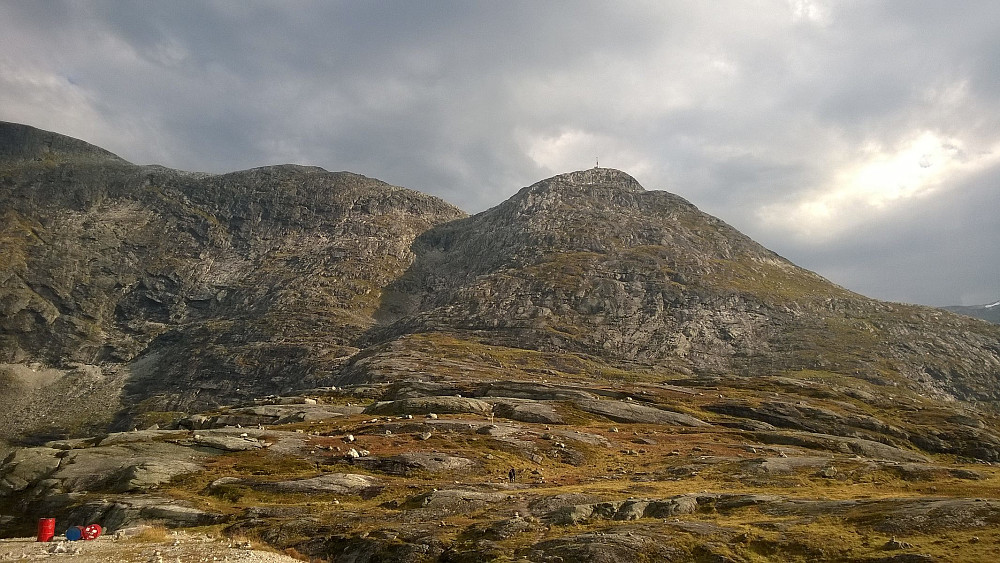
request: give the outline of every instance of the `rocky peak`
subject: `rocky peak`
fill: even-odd
[[[562,174],[543,180],[524,188],[497,208],[501,213],[530,214],[555,208],[584,206],[600,208],[626,206],[633,206],[638,195],[644,193],[644,189],[633,177],[619,170],[607,168],[595,168]]]
[[[124,160],[110,152],[80,140],[21,124],[0,121],[0,161],[41,161],[52,162],[56,161],[92,159],[124,163]]]
[[[527,189],[534,191],[545,189],[607,190],[632,193],[640,193],[646,190],[633,177],[622,171],[611,168],[600,168],[596,168],[582,170],[561,174],[539,182]]]

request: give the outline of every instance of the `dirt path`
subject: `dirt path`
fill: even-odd
[[[116,539],[106,536],[90,541],[60,542],[58,538],[50,543],[40,543],[31,538],[0,539],[0,561],[44,560],[55,561],[62,559],[74,563],[192,563],[219,561],[235,563],[298,563],[296,559],[280,554],[250,549],[204,536],[179,533],[166,542],[141,541],[135,538]]]

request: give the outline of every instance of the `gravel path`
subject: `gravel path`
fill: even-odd
[[[0,561],[64,560],[74,563],[194,563],[223,561],[233,563],[300,563],[296,559],[280,554],[249,549],[233,544],[226,540],[219,540],[202,536],[179,533],[167,542],[146,542],[131,538],[117,540],[112,537],[103,536],[91,541],[61,542],[57,539],[48,543],[40,543],[31,538],[0,539]]]

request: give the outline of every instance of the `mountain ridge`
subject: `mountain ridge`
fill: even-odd
[[[471,216],[437,198],[355,174],[289,164],[220,174],[191,173],[128,163],[89,145],[51,133],[0,124],[0,143],[11,156],[0,164],[0,535],[29,535],[40,518],[57,517],[57,531],[90,522],[122,534],[146,525],[213,530],[240,546],[253,537],[298,558],[356,562],[505,561],[786,560],[835,561],[986,560],[1000,538],[1000,418],[1000,326],[938,309],[870,300],[793,264],[677,195],[643,188],[630,175],[613,169],[582,170],[540,180],[491,209]],[[166,534],[160,555],[179,556]],[[117,555],[124,561],[134,543],[118,542]]]
[[[853,293],[791,263],[675,194],[645,190],[634,178],[619,170],[596,168],[559,175],[531,184],[492,209],[470,216],[438,199],[354,174],[293,165],[270,166],[223,174],[191,174],[154,166],[135,166],[87,143],[7,123],[0,127],[0,143],[9,155],[0,202],[7,221],[4,252],[9,256],[2,289],[5,312],[0,358],[14,367],[35,362],[48,369],[88,365],[115,375],[119,425],[145,412],[179,412],[247,400],[254,396],[317,385],[384,381],[406,375],[408,346],[423,335],[441,335],[474,349],[489,345],[590,358],[612,370],[662,371],[675,376],[828,372],[901,386],[942,398],[992,402],[1000,396],[994,381],[1000,357],[992,343],[997,331],[925,308],[877,302]],[[43,162],[38,153],[61,158],[65,154],[98,155],[91,161]],[[403,366],[370,373],[371,364]]]

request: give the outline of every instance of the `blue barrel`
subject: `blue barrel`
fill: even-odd
[[[66,530],[65,536],[68,541],[77,541],[82,539],[83,535],[83,527],[79,526],[73,526]]]

